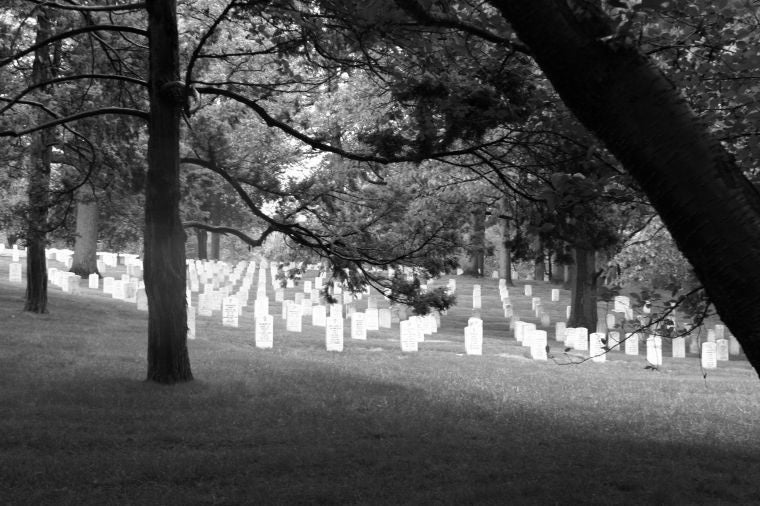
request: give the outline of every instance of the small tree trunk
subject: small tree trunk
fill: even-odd
[[[179,66],[176,0],[151,0],[147,2],[150,56],[149,83],[150,107],[148,153],[148,170],[146,179],[144,273],[149,312],[148,319],[148,380],[163,383],[172,383],[192,380],[192,376],[186,340],[187,329],[185,243],[185,236],[179,213],[180,190],[179,167],[180,116],[183,100],[179,85]]]
[[[206,230],[196,228],[197,248],[197,255],[198,259],[203,260],[208,260],[207,243],[208,234]]]
[[[80,276],[85,277],[98,272],[97,265],[98,214],[98,206],[88,188],[84,187],[79,190],[77,197],[76,222],[76,233],[73,258],[70,271]]]
[[[543,252],[537,256],[534,261],[534,279],[537,281],[543,281],[545,276],[546,267],[545,264],[545,260]]]
[[[568,327],[585,327],[591,332],[595,332],[598,318],[597,309],[597,280],[595,256],[595,251],[576,247],[574,251],[575,260],[572,293],[572,303],[571,316],[568,322]]]
[[[484,272],[485,248],[485,217],[486,219],[485,206],[477,203],[475,208],[471,213],[471,227],[469,257],[469,263],[468,267],[464,273],[474,276],[483,276]]]
[[[210,260],[220,260],[220,250],[221,234],[212,232],[211,235],[211,247]]]
[[[509,240],[509,223],[507,219],[502,218],[499,222],[500,240],[498,251],[499,259],[499,274],[500,278],[505,279],[508,286],[514,286],[514,285],[511,275],[511,250]],[[504,197],[501,202],[501,212],[506,214],[508,207],[507,197]]]

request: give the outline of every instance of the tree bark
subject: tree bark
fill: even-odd
[[[659,214],[682,252],[687,257],[723,320],[740,342],[750,363],[760,373],[760,268],[760,196],[731,157],[697,117],[681,94],[647,57],[615,35],[610,20],[588,2],[557,2],[550,0],[517,1],[491,0],[517,32],[566,104],[587,128],[596,134],[635,179]]]
[[[76,233],[73,258],[70,271],[80,276],[85,277],[98,272],[97,265],[98,214],[98,207],[89,187],[85,186],[78,191],[77,197],[76,220]]]
[[[500,241],[498,250],[499,260],[499,275],[501,279],[505,279],[508,286],[515,286],[511,274],[511,251],[509,239],[509,223],[507,219],[502,218],[499,222]],[[508,209],[507,197],[503,197],[501,203],[501,210],[503,214],[506,214]]]
[[[172,383],[191,380],[192,376],[186,340],[187,328],[185,244],[185,236],[179,213],[180,190],[179,167],[180,116],[184,98],[184,90],[179,80],[179,66],[176,0],[147,0],[150,58],[150,116],[148,124],[148,168],[146,182],[144,257],[144,274],[149,311],[148,320],[148,380],[163,383]]]
[[[208,260],[207,244],[207,240],[208,234],[206,230],[196,228],[195,232],[197,240],[197,255],[198,259],[203,260]]]
[[[594,251],[576,247],[574,251],[575,262],[574,267],[575,275],[573,276],[571,317],[568,322],[568,327],[585,327],[590,333],[596,331],[598,315],[597,306],[597,279],[595,255]]]
[[[469,252],[469,262],[465,273],[474,276],[484,276],[485,246],[485,226],[486,210],[484,204],[476,204],[474,209],[471,213],[471,228]]]
[[[26,262],[27,266],[26,277],[27,281],[24,310],[36,313],[47,313],[47,269],[45,252],[48,223],[48,212],[50,199],[49,190],[50,183],[52,146],[53,134],[47,130],[42,130],[33,134],[30,147],[30,157],[27,192],[29,207],[27,219],[27,234],[26,239],[27,253]],[[52,67],[50,46],[43,46],[35,51],[31,79],[33,84],[43,83],[51,77]],[[44,9],[39,9],[36,18],[37,25],[36,42],[38,43],[51,37],[51,22]],[[38,119],[43,123],[48,118],[41,112]],[[48,86],[39,87],[39,93],[46,93]]]
[[[211,247],[210,260],[220,260],[220,250],[221,234],[212,232],[211,234]],[[214,225],[218,226],[220,224],[216,223]]]
[[[535,257],[534,262],[534,279],[537,281],[543,281],[545,276],[546,270],[545,257],[543,251]]]

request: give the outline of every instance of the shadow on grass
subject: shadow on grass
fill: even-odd
[[[760,466],[756,449],[713,445],[708,438],[670,442],[653,433],[651,438],[626,436],[629,427],[583,416],[563,421],[552,414],[552,406],[519,401],[496,408],[482,395],[448,390],[440,392],[335,371],[324,365],[283,370],[262,360],[249,375],[239,370],[217,382],[200,381],[167,387],[130,379],[103,376],[94,384],[81,384],[85,377],[74,377],[47,385],[25,399],[6,399],[9,410],[2,421],[2,492],[8,504],[101,504],[105,503],[178,504],[640,504],[760,503],[756,479]]]

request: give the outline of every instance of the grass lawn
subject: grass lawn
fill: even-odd
[[[554,361],[534,362],[512,337],[499,305],[496,280],[480,280],[483,290],[484,356],[463,356],[462,329],[468,317],[473,278],[457,277],[460,305],[443,318],[443,327],[413,355],[399,352],[397,323],[389,330],[370,332],[368,341],[346,341],[343,354],[324,352],[324,329],[312,327],[305,317],[303,334],[286,333],[275,302],[275,349],[254,349],[252,307],[246,309],[238,328],[222,328],[220,315],[197,319],[197,339],[189,343],[195,381],[169,387],[146,383],[146,314],[136,311],[133,304],[109,299],[89,290],[76,297],[51,287],[49,315],[23,313],[23,287],[7,282],[7,258],[2,258],[0,288],[0,504],[460,504],[760,504],[760,381],[746,362],[734,359],[703,377],[697,358],[666,359],[660,371],[647,370],[645,359],[611,352],[604,364],[559,365]],[[521,316],[529,314],[530,301],[513,290],[513,302]],[[537,283],[533,291],[547,301],[550,285]],[[555,316],[563,312],[569,295],[564,291]],[[551,331],[552,353],[562,353]]]

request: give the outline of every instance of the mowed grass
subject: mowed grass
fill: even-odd
[[[23,288],[7,283],[7,262],[1,260],[0,303],[0,504],[693,504],[760,504],[760,381],[745,361],[731,361],[704,377],[694,356],[678,362],[667,358],[660,371],[647,370],[645,359],[610,352],[607,363],[570,365],[534,362],[512,337],[499,307],[495,280],[483,280],[484,356],[463,356],[462,329],[470,313],[472,278],[457,277],[460,305],[443,318],[442,330],[422,344],[418,354],[401,354],[398,344],[398,323],[390,331],[370,332],[368,341],[347,340],[343,354],[324,352],[324,329],[311,327],[305,317],[303,334],[286,333],[275,302],[275,349],[258,351],[253,345],[252,308],[246,309],[239,329],[221,327],[221,316],[197,319],[198,339],[189,343],[195,381],[167,387],[145,382],[146,316],[128,303],[110,300],[91,291],[74,297],[51,287],[49,315],[23,313]],[[513,303],[527,316],[530,301],[513,291]],[[557,361],[567,362],[560,345],[549,338]],[[547,301],[550,286],[537,282],[534,289]],[[569,295],[553,310],[563,312]]]

